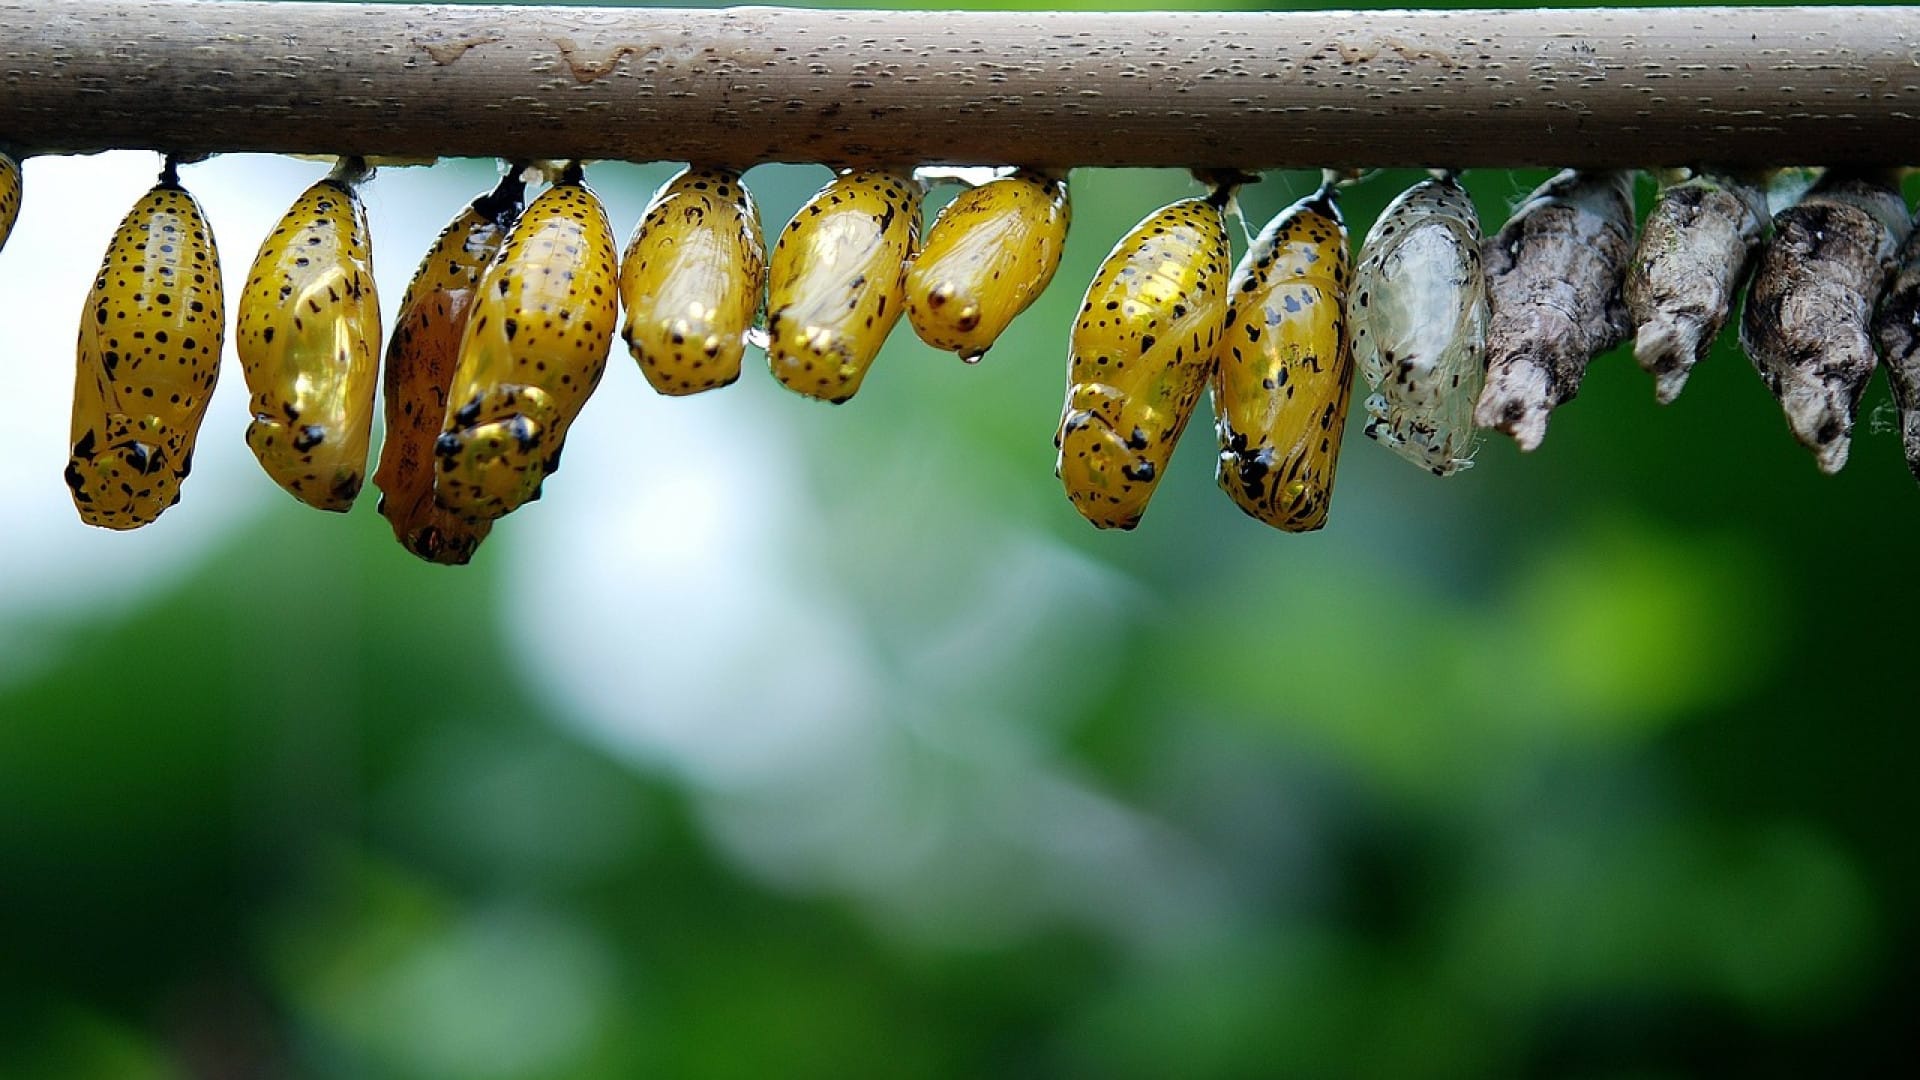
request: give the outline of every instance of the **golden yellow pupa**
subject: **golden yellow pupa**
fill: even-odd
[[[1086,294],[1070,338],[1068,390],[1058,431],[1056,472],[1076,510],[1097,527],[1130,529],[1137,525],[1210,376],[1227,312],[1228,239],[1222,208],[1229,194],[1223,189],[1208,197],[1182,199],[1153,213],[1122,238],[1100,266]]]
[[[918,242],[921,187],[908,173],[882,170],[848,170],[835,177],[801,208],[779,237],[769,265],[769,365],[776,378],[794,392],[838,404],[852,398],[903,310],[906,265]]]
[[[739,376],[747,334],[760,307],[766,282],[766,256],[756,204],[737,171],[689,166],[657,191],[630,239],[620,267],[620,293],[627,312],[622,335],[649,384],[662,394],[681,396],[734,383]]]
[[[4,250],[6,243],[17,217],[22,197],[23,177],[19,163],[4,151],[0,151],[0,250]]]
[[[190,471],[195,441],[216,381],[224,341],[225,311],[215,238],[197,202],[181,186],[170,162],[159,182],[137,202],[113,236],[83,309],[78,342],[70,459],[64,474],[80,517],[89,525],[121,530],[147,525],[179,500],[181,484]]]
[[[239,303],[235,343],[251,398],[252,419],[245,438],[268,475],[302,502],[319,509],[343,512],[350,508],[362,485],[368,455],[381,340],[381,325],[365,211],[354,187],[364,172],[355,162],[344,165],[306,190],[261,245]]]
[[[1317,529],[1325,524],[1351,390],[1354,364],[1343,306],[1352,275],[1346,232],[1331,185],[1281,211],[1256,238],[1234,272],[1230,288],[1232,303],[1212,389],[1220,450],[1216,481],[1247,514],[1292,533]]]
[[[961,193],[938,214],[907,275],[906,306],[910,323],[923,342],[972,362],[983,356],[1012,321],[1039,297],[1055,275],[1063,252],[1071,215],[1065,177],[1023,169]]]
[[[397,539],[412,553],[431,562],[453,565],[466,564],[491,528],[491,521],[470,521],[437,505],[434,498],[435,444],[441,432],[465,327],[476,304],[481,278],[503,243],[524,202],[525,184],[516,171],[466,207],[447,225],[422,261],[400,305],[385,362],[385,439],[373,480],[382,492],[378,509],[388,519]]]
[[[545,477],[557,469],[566,434],[603,375],[617,323],[618,255],[607,214],[575,167],[525,208],[481,281],[478,299],[463,333],[458,364],[435,452],[438,463],[434,490],[441,506],[472,519],[495,519],[538,497]]]

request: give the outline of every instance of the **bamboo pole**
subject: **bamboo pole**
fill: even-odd
[[[30,154],[136,148],[192,153],[245,151],[765,162],[1294,167],[1905,163],[1920,144],[1920,10],[1912,7],[1224,13],[1048,13],[622,9],[126,0],[0,0],[0,141]]]

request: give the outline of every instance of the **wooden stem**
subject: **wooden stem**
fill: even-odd
[[[1920,144],[1920,7],[1216,13],[1049,13],[441,6],[131,0],[0,0],[0,141],[30,154],[138,147],[184,154],[249,151],[401,156],[575,157],[749,164],[770,161],[1278,168],[1612,166],[1904,163]]]

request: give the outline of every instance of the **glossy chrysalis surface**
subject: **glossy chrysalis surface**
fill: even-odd
[[[1289,532],[1312,531],[1325,525],[1351,393],[1353,361],[1344,308],[1351,275],[1347,236],[1331,185],[1277,213],[1249,247],[1228,284],[1231,304],[1212,393],[1220,448],[1216,481],[1247,515]]]
[[[81,518],[87,524],[117,530],[147,525],[179,499],[181,483],[189,473],[196,438],[217,379],[224,339],[225,315],[221,277],[214,237],[197,202],[183,189],[170,165],[158,183],[138,201],[114,234],[85,304],[79,333],[69,462],[64,475]]]
[[[365,211],[345,168],[307,188],[261,245],[240,300],[235,343],[250,394],[252,419],[245,438],[268,475],[299,500],[321,510],[349,510],[362,485],[368,456],[382,330]]]
[[[1356,365],[1371,391],[1365,402],[1368,418],[1364,433],[1416,465],[1442,477],[1470,466],[1478,435],[1472,412],[1483,388],[1488,306],[1479,221],[1469,193],[1453,178],[1423,180],[1404,192],[1384,209],[1362,244],[1348,310]]]
[[[4,151],[0,151],[0,250],[4,250],[10,232],[17,218],[22,196],[23,176],[19,163]]]
[[[1055,275],[1062,255],[1071,215],[1066,179],[1034,170],[1023,169],[961,193],[938,214],[907,275],[906,302],[909,321],[923,342],[971,361],[983,356],[1010,323],[1039,297]]]
[[[730,384],[739,377],[746,338],[761,304],[766,281],[766,255],[757,208],[738,171],[691,166],[668,181],[653,198],[630,239],[620,269],[620,293],[627,312],[622,335],[649,384],[662,394],[680,396]]]
[[[378,509],[388,519],[397,539],[412,553],[428,561],[452,565],[466,564],[491,528],[491,521],[470,521],[437,505],[433,493],[436,463],[434,448],[442,429],[464,329],[476,305],[481,277],[503,244],[524,203],[525,182],[515,172],[461,211],[443,230],[419,266],[401,302],[386,355],[384,390],[385,439],[373,480],[382,493]]]
[[[1074,508],[1096,527],[1130,529],[1137,525],[1211,374],[1226,318],[1230,248],[1222,209],[1225,194],[1179,200],[1149,215],[1119,241],[1098,268],[1085,296],[1070,337],[1068,388],[1056,439],[1056,471]]]
[[[538,497],[544,478],[557,469],[566,434],[603,375],[616,329],[619,259],[608,218],[598,198],[581,181],[577,168],[527,206],[483,277],[477,302],[463,333],[459,359],[436,452],[435,494],[441,505],[472,520],[495,519]]]
[[[858,390],[872,362],[904,310],[906,264],[918,242],[921,187],[909,174],[884,170],[849,170],[835,177],[803,206],[781,234],[770,261],[768,302],[769,366],[779,382],[798,393],[837,404],[849,400]]]

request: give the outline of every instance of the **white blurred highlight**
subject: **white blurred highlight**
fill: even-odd
[[[576,716],[588,735],[628,758],[686,779],[715,841],[755,876],[790,891],[845,893],[869,907],[882,923],[921,940],[998,941],[1050,922],[1078,923],[1131,940],[1201,932],[1231,907],[1223,880],[1191,844],[1092,786],[1066,766],[1055,726],[1019,719],[1073,711],[1102,688],[1075,674],[1074,659],[1110,648],[1135,596],[1129,583],[1050,540],[995,524],[995,515],[910,483],[835,494],[829,514],[796,462],[782,409],[817,407],[734,388],[702,399],[653,400],[621,357],[569,440],[566,464],[553,482],[609,494],[603,501],[557,500],[517,516],[510,556],[506,631],[530,681]],[[943,448],[917,439],[910,474],[939,474]],[[969,535],[968,544],[919,544],[873,534],[910,527],[915,536]]]
[[[246,471],[258,469],[236,433],[245,429],[245,395],[235,364],[225,361],[180,503],[147,528],[126,535],[87,527],[79,521],[62,476],[67,460],[78,319],[109,240],[125,214],[156,179],[162,163],[156,154],[119,151],[90,157],[32,158],[24,164],[24,195],[20,219],[0,261],[0,289],[9,346],[4,369],[11,416],[8,451],[0,456],[0,506],[8,507],[8,540],[0,574],[0,683],[27,677],[58,643],[47,639],[47,627],[132,608],[200,560],[247,514]],[[201,202],[220,245],[230,317],[253,245],[282,210],[265,194],[278,186],[261,175],[271,167],[264,160],[251,168],[202,165],[183,170],[183,183]],[[301,167],[275,161],[276,172],[295,172]]]

